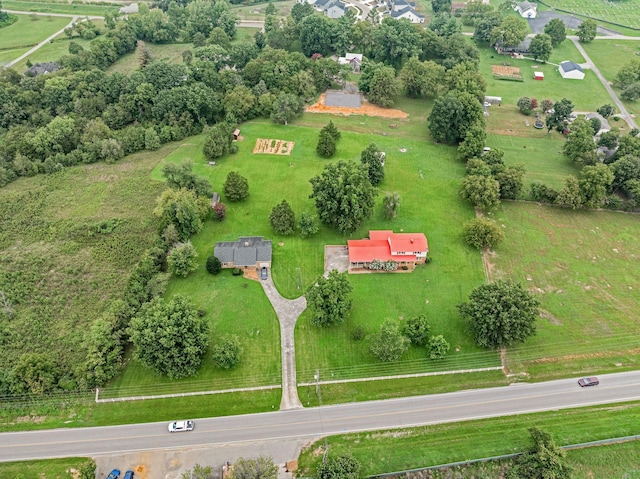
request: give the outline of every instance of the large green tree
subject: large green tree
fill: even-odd
[[[483,285],[473,290],[469,297],[469,300],[458,307],[462,316],[467,322],[476,343],[480,346],[488,348],[502,348],[523,342],[536,332],[536,320],[539,315],[538,301],[518,283],[500,280],[493,283]]]
[[[584,167],[581,172],[581,177],[579,182],[581,194],[584,199],[584,205],[589,208],[598,208],[602,206],[607,196],[607,193],[614,179],[614,175],[609,166],[601,163]]]
[[[530,51],[533,56],[535,60],[539,60],[545,62],[549,59],[553,50],[553,46],[551,37],[546,34],[538,34],[531,40],[530,47]]]
[[[350,454],[346,453],[342,454],[329,454],[326,460],[321,462],[314,477],[316,479],[360,479],[361,475],[360,472],[361,466],[359,461]]]
[[[302,113],[304,106],[302,99],[295,95],[283,92],[278,96],[272,106],[271,117],[272,120],[277,123],[284,123],[286,126],[292,120]]]
[[[395,71],[393,67],[385,66],[376,70],[374,73],[369,86],[369,90],[367,94],[367,99],[373,104],[385,107],[389,107],[393,105],[394,99],[397,95],[399,90],[399,84],[395,76]]]
[[[310,57],[316,53],[326,55],[331,51],[332,29],[332,21],[327,17],[323,15],[309,15],[300,22],[300,41],[302,50],[306,57]]]
[[[504,232],[496,222],[484,217],[477,217],[465,223],[464,228],[465,240],[467,244],[481,250],[486,249],[490,249],[504,240],[505,236]]]
[[[172,247],[167,256],[167,261],[168,269],[173,275],[185,277],[187,276],[192,272],[196,270],[198,266],[197,259],[198,255],[194,247],[190,241],[186,241],[185,243],[177,243]]]
[[[430,95],[433,96],[437,94],[442,85],[445,74],[445,68],[432,61],[427,61],[421,62],[417,57],[413,57],[405,63],[400,72],[399,79],[403,88],[408,96],[414,98],[423,98]]]
[[[361,153],[361,162],[367,167],[369,180],[373,186],[377,186],[384,180],[384,168],[382,156],[383,152],[381,152],[375,143],[370,143]]]
[[[313,191],[310,198],[314,199],[320,220],[324,223],[330,225],[343,234],[349,234],[355,231],[361,226],[362,222],[370,218],[373,212],[375,198],[378,193],[369,180],[368,169],[365,165],[347,161],[339,161],[326,165],[320,175],[313,177],[310,181]]]
[[[277,234],[284,235],[289,235],[293,233],[295,229],[295,213],[289,204],[286,200],[282,200],[282,202],[273,207],[269,216],[270,224]]]
[[[556,445],[551,435],[537,428],[533,427],[528,429],[532,440],[532,445],[527,452],[517,458],[514,465],[507,475],[508,479],[570,479],[572,476],[572,467],[566,462],[566,452]]]
[[[410,339],[403,334],[397,321],[392,319],[387,319],[381,326],[379,331],[372,335],[370,339],[370,352],[380,360],[384,362],[390,362],[398,359],[408,350],[411,343]]]
[[[564,23],[561,19],[554,18],[547,23],[544,28],[544,33],[548,35],[551,39],[553,47],[557,46],[561,43],[566,39],[566,27]]]
[[[332,270],[327,277],[320,276],[314,285],[309,288],[305,295],[307,304],[311,311],[312,317],[311,321],[316,326],[328,326],[342,323],[347,319],[352,307],[351,293],[353,289],[347,277],[347,273],[340,273],[336,270]]]
[[[402,331],[405,336],[410,340],[411,344],[418,346],[425,346],[428,342],[430,334],[430,326],[426,317],[422,314],[417,316],[409,318],[404,324]]]
[[[241,344],[240,339],[236,334],[226,334],[217,339],[211,349],[211,355],[213,363],[218,367],[224,369],[232,369],[239,363],[244,350]]]
[[[433,138],[437,141],[452,144],[457,144],[465,139],[467,132],[472,126],[484,124],[484,115],[482,107],[477,98],[470,94],[465,92],[452,91],[445,96],[436,99],[432,110],[428,118],[429,130]]]
[[[499,42],[506,46],[513,46],[517,45],[523,41],[529,31],[529,26],[526,20],[518,16],[512,15],[508,15],[502,19],[500,25],[492,29],[490,35],[490,41],[492,45],[494,45]]]
[[[563,99],[553,104],[552,112],[547,115],[546,120],[546,125],[549,132],[554,128],[558,131],[561,132],[565,131],[568,127],[568,121],[572,112],[574,107],[572,102],[564,97]]]
[[[580,188],[579,180],[574,175],[569,175],[565,180],[564,186],[558,193],[555,200],[555,204],[565,207],[576,209],[582,207],[584,200]]]
[[[579,117],[571,124],[571,132],[568,136],[566,142],[563,146],[563,154],[569,159],[581,167],[587,165],[594,165],[598,160],[596,153],[596,145],[594,141],[594,135],[592,127],[584,117]]]
[[[174,379],[194,375],[200,367],[203,357],[208,345],[208,323],[204,318],[200,318],[195,307],[184,297],[177,295],[167,302],[162,298],[156,298],[149,302],[142,305],[141,309],[131,321],[129,331],[131,340],[135,347],[134,357],[146,366],[161,374]]]
[[[175,189],[179,189],[183,188],[194,191],[199,196],[205,196],[210,197],[212,193],[211,185],[208,179],[193,173],[193,161],[188,158],[179,163],[166,163],[162,168],[162,175],[166,178],[168,186]]]
[[[164,191],[157,200],[157,205],[153,212],[160,220],[159,230],[164,231],[169,225],[173,225],[176,229],[180,240],[187,240],[190,236],[199,232],[203,228],[202,220],[195,193],[191,190],[181,189],[179,190],[169,189]]]
[[[597,23],[591,19],[587,19],[582,22],[578,27],[577,36],[581,42],[589,42],[595,39],[597,32]]]
[[[467,175],[463,180],[460,193],[463,198],[468,200],[476,207],[486,211],[492,209],[500,204],[500,185],[498,181],[491,176],[475,175]]]

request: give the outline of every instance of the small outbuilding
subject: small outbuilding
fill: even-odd
[[[233,132],[233,139],[237,141],[240,137],[240,129],[238,129],[236,128]]]
[[[559,71],[562,77],[563,78],[572,79],[576,79],[580,80],[584,79],[585,74],[581,66],[576,63],[572,61],[565,61],[560,63],[559,67]]]
[[[534,80],[544,80],[544,73],[542,72],[534,72]]]

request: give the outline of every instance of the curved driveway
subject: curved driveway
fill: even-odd
[[[640,371],[600,376],[600,386],[580,389],[575,379],[568,379],[546,382],[414,397],[273,412],[239,416],[233,416],[196,420],[196,430],[189,433],[171,434],[166,431],[166,422],[119,426],[4,433],[0,435],[0,462],[41,458],[91,456],[157,449],[175,449],[199,446],[246,444],[267,441],[274,444],[289,439],[310,439],[330,435],[351,432],[417,426],[602,404],[640,400]]]

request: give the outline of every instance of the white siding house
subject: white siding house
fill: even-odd
[[[520,14],[524,18],[536,18],[537,14],[537,5],[530,2],[527,1],[523,2],[517,2],[514,7],[514,10]]]
[[[585,74],[582,68],[576,63],[572,61],[565,61],[560,63],[559,68],[560,73],[563,78],[572,79],[576,79],[580,80],[584,79]]]

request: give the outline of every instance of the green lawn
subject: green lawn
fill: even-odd
[[[550,99],[554,102],[566,97],[573,102],[577,111],[593,111],[603,104],[612,102],[610,97],[594,73],[587,70],[584,80],[574,80],[564,79],[559,75],[557,64],[565,60],[571,60],[582,64],[584,60],[573,44],[567,40],[555,49],[548,63],[544,64],[525,59],[514,59],[506,55],[500,55],[492,49],[485,47],[480,48],[481,61],[480,70],[487,82],[487,95],[494,96],[501,96],[504,104],[515,105],[518,99],[523,96],[535,98],[539,100]],[[491,65],[502,65],[508,63],[514,67],[520,67],[524,82],[499,80],[492,77]],[[543,71],[546,78],[542,81],[533,80],[533,71]]]
[[[617,74],[621,67],[633,60],[639,61],[640,41],[626,40],[597,40],[583,45],[588,55],[609,82],[613,82]],[[632,114],[640,112],[640,101],[631,102],[622,100],[628,111]],[[614,88],[619,96],[621,92],[621,89]],[[613,104],[610,100],[608,103]]]
[[[449,463],[524,451],[530,444],[530,437],[527,428],[537,427],[552,434],[557,445],[567,445],[615,437],[637,434],[636,424],[640,421],[640,403],[631,403],[624,405],[605,406],[511,416],[484,420],[445,424],[409,429],[367,432],[328,437],[329,454],[351,453],[362,463],[362,476]],[[636,442],[588,449],[569,453],[569,462],[580,466],[572,477],[577,478],[631,477],[622,474],[637,470],[640,445]],[[306,447],[299,459],[299,475],[303,477],[312,474],[323,457],[324,440],[320,440]],[[498,477],[484,476],[465,476],[466,477]],[[592,463],[591,456],[596,458]]]
[[[60,1],[44,0],[40,1],[36,0],[27,1],[23,0],[5,0],[2,3],[4,9],[10,10],[36,12],[66,14],[85,16],[103,16],[107,13],[117,13],[121,4],[106,5],[89,2],[85,3],[80,1],[75,0],[71,3],[64,1]]]
[[[4,478],[35,479],[66,479],[72,477],[69,473],[70,469],[77,469],[89,459],[86,458],[66,458],[62,459],[57,459],[33,461],[25,461],[9,463],[0,463],[0,477]]]
[[[506,239],[496,250],[496,255],[491,259],[494,278],[508,278],[523,283],[541,302],[543,317],[539,322],[537,336],[529,339],[525,345],[508,350],[509,366],[516,371],[527,371],[535,377],[545,378],[595,370],[617,370],[638,367],[637,339],[640,328],[637,312],[640,304],[637,288],[640,283],[640,269],[636,267],[638,262],[637,239],[640,235],[640,224],[636,215],[605,211],[575,211],[529,203],[503,203],[495,214],[496,222],[505,225]]]
[[[39,62],[57,61],[63,56],[68,54],[68,48],[71,41],[77,43],[86,49],[90,46],[91,41],[76,37],[72,40],[63,34],[51,42],[44,45],[27,57],[13,66],[19,73],[27,69],[26,64],[28,60],[35,64]],[[96,24],[104,23],[101,21],[95,21]]]
[[[0,29],[0,65],[10,62],[52,34],[66,26],[70,22],[70,18],[49,17],[18,15],[18,21],[9,26]],[[3,3],[3,8],[7,8]]]
[[[632,0],[608,2],[604,2],[597,0],[546,0],[546,3],[553,7],[582,16],[604,21],[611,22],[636,29],[640,29],[640,1],[636,0]]]
[[[267,2],[251,5],[232,5],[231,10],[236,15],[242,20],[264,20],[265,14],[265,10],[268,4]],[[289,15],[293,6],[296,2],[293,0],[286,0],[282,1],[274,1],[273,4],[278,10],[278,15],[283,17]]]

